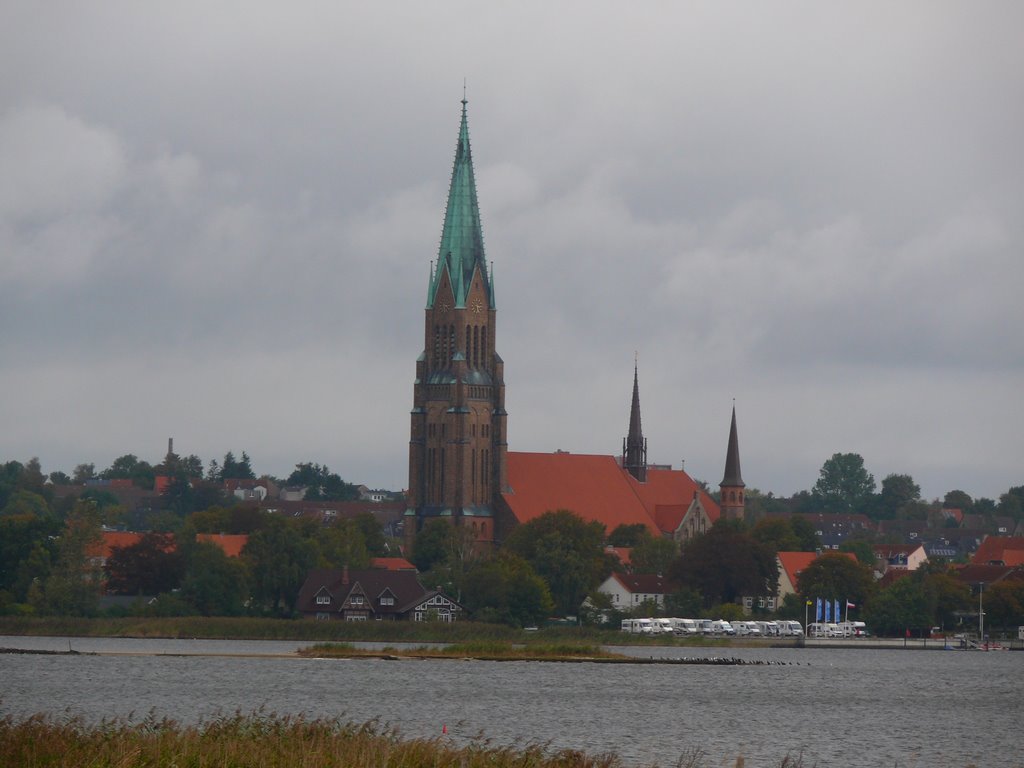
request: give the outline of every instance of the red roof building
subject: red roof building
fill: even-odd
[[[705,527],[715,522],[719,515],[718,505],[683,470],[648,469],[645,482],[640,482],[622,467],[614,456],[565,453],[528,453],[508,452],[508,490],[501,495],[513,525],[527,523],[549,511],[570,510],[586,520],[600,522],[609,533],[619,526],[641,524],[654,535],[674,535],[696,500],[706,516]]]
[[[1014,536],[987,536],[970,561],[975,564],[986,564],[1010,566],[1017,566],[1024,565],[1024,537]]]

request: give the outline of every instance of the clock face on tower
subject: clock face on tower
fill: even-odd
[[[471,309],[474,314],[480,314],[483,310],[483,303],[479,299],[472,301]]]
[[[442,301],[439,307],[440,311],[446,314],[451,308],[447,301]]]

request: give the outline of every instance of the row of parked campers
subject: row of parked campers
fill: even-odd
[[[848,638],[865,637],[867,633],[865,623],[860,621],[849,621],[838,623],[809,623],[807,633],[808,637],[817,638]]]
[[[799,636],[803,634],[802,625],[797,621],[736,621],[676,618],[640,618],[638,619],[623,619],[621,627],[623,632],[638,634],[673,634],[677,636],[719,635],[761,637]]]

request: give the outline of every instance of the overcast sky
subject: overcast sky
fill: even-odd
[[[299,461],[323,462],[348,481],[395,489],[405,488],[415,360],[423,348],[423,316],[430,262],[436,258],[465,82],[487,257],[494,265],[498,312],[497,349],[505,361],[510,450],[613,454],[627,430],[635,353],[650,461],[673,464],[716,486],[722,477],[733,398],[737,407],[743,476],[748,486],[785,495],[812,486],[833,452],[859,452],[878,482],[889,473],[910,473],[930,499],[955,489],[993,498],[1024,481],[1024,3],[822,3],[519,3],[501,10],[482,3],[2,3],[0,14],[0,460],[40,458],[46,472],[92,461],[100,471],[125,452],[156,463],[173,435],[177,453],[210,459],[247,450],[256,471],[285,477]]]

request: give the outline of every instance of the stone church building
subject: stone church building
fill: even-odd
[[[480,546],[499,544],[513,527],[553,510],[569,509],[588,521],[600,521],[609,533],[620,524],[644,524],[652,533],[683,541],[708,529],[721,515],[743,519],[745,486],[741,478],[735,408],[733,412],[719,506],[685,471],[649,465],[640,412],[638,372],[635,366],[628,430],[619,456],[554,453],[508,452],[503,361],[497,351],[497,317],[494,284],[486,262],[469,137],[466,106],[464,101],[439,251],[431,270],[426,299],[423,350],[417,360],[410,431],[408,505],[403,522],[407,547],[426,523],[436,517],[469,529]]]

